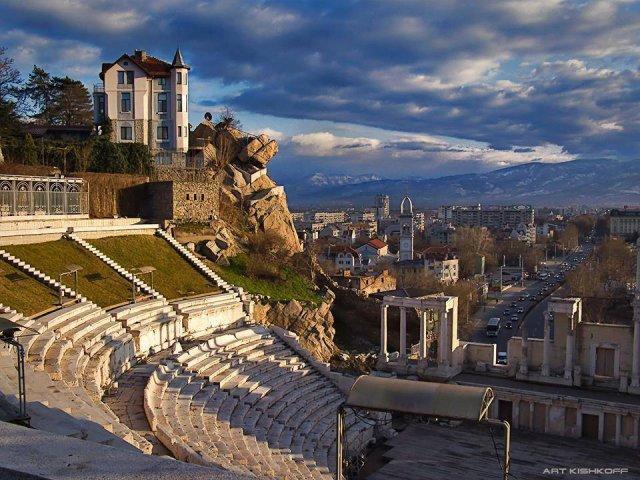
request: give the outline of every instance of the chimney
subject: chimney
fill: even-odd
[[[134,58],[139,61],[143,61],[147,59],[147,52],[144,50],[135,50],[134,54]]]

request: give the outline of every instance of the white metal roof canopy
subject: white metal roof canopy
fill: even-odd
[[[476,387],[406,380],[369,376],[360,376],[353,385],[349,393],[345,406],[374,410],[434,416],[462,420],[482,421],[487,418],[487,412],[493,398],[493,391],[488,387]]]

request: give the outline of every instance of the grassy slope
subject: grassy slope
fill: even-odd
[[[259,279],[248,277],[245,273],[245,267],[247,259],[245,255],[241,254],[229,260],[231,261],[229,267],[209,262],[210,266],[226,281],[243,288],[250,293],[270,296],[273,300],[281,300],[285,301],[293,299],[318,303],[322,300],[314,290],[310,282],[297,273],[287,268],[284,272],[284,280],[276,282],[271,280]]]
[[[78,289],[81,294],[102,307],[113,305],[127,301],[131,298],[131,290],[129,282],[94,255],[72,241],[63,239],[57,241],[34,244],[7,246],[6,250],[31,265],[54,278],[58,279],[60,273],[67,271],[67,265],[80,265],[83,269],[78,272]],[[74,280],[72,276],[64,276],[63,283],[69,287],[74,289]]]
[[[172,247],[164,240],[158,237],[149,235],[130,235],[128,236],[112,237],[90,240],[91,244],[113,259],[126,269],[144,266],[151,266],[156,268],[154,275],[154,288],[169,299],[218,291],[218,288],[196,270]],[[145,282],[149,283],[149,275],[142,276]]]
[[[45,310],[57,304],[58,297],[55,292],[21,271],[17,269],[10,264],[0,260],[0,303],[8,306],[28,316]]]

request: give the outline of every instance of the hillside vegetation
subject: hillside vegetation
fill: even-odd
[[[57,280],[60,274],[69,270],[70,265],[79,265],[83,269],[78,272],[78,292],[103,308],[128,301],[131,297],[131,288],[129,282],[98,258],[74,242],[69,240],[62,239],[57,241],[34,244],[8,246],[4,248],[17,257]],[[70,288],[74,288],[74,282],[73,275],[63,277],[62,282]]]
[[[154,288],[167,298],[172,299],[192,295],[215,292],[220,290],[181,257],[179,253],[164,240],[158,237],[149,235],[127,235],[129,236],[110,237],[91,240],[90,243],[117,262],[126,269],[132,269],[144,266],[151,266],[155,268],[154,277]],[[150,282],[149,274],[142,277],[146,284]]]

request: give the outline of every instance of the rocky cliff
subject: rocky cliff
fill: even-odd
[[[264,302],[259,300],[255,302],[254,311],[254,320],[259,323],[270,325],[276,325],[296,333],[302,346],[311,352],[319,360],[328,362],[337,350],[333,340],[335,333],[333,325],[334,319],[330,309],[335,297],[331,291],[327,291],[322,303],[318,306],[293,300],[286,302]]]
[[[227,208],[221,208],[221,218],[229,223],[234,223],[235,218],[224,218],[230,216],[229,210],[235,209],[242,213],[243,229],[275,235],[280,239],[285,251],[294,254],[302,251],[287,204],[287,198],[283,187],[279,186],[268,176],[266,167],[278,152],[278,143],[264,134],[255,136],[245,133],[230,125],[222,123],[214,124],[206,119],[195,130],[193,136],[199,139],[204,139],[205,143],[202,148],[203,160],[208,167],[222,171],[221,204]]]

